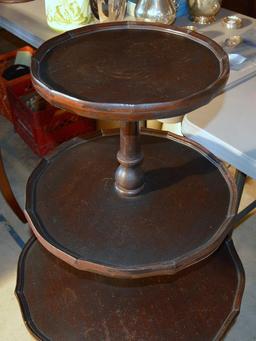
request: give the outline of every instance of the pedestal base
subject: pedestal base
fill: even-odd
[[[41,340],[64,341],[101,341],[105,340],[118,341],[132,340],[137,341],[161,341],[174,340],[192,341],[220,340],[239,311],[244,284],[244,275],[242,267],[231,241],[226,241],[214,255],[194,266],[176,275],[135,280],[124,280],[112,279],[94,274],[78,271],[47,252],[35,239],[31,239],[23,251],[19,261],[18,280],[16,291],[27,327]]]
[[[191,21],[195,22],[193,23],[204,24],[202,25],[206,24],[210,24],[216,21],[216,17],[214,16],[191,16]]]

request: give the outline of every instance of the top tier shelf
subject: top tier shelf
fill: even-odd
[[[146,119],[166,118],[184,114],[206,104],[224,87],[229,75],[229,68],[228,57],[221,47],[210,39],[197,33],[161,24],[130,22],[117,22],[92,25],[63,34],[44,43],[39,49],[32,61],[32,77],[34,85],[39,93],[53,105],[70,110],[80,115],[95,118],[134,121]]]

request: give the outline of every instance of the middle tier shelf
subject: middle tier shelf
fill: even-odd
[[[114,188],[114,173],[118,165],[116,154],[119,148],[119,132],[98,133],[88,138],[79,138],[70,142],[41,162],[28,181],[26,211],[29,222],[39,241],[50,252],[79,270],[89,271],[112,277],[127,278],[136,278],[175,273],[207,257],[217,249],[230,230],[230,222],[234,214],[236,205],[236,189],[233,179],[222,164],[211,154],[191,141],[166,133],[147,130],[142,130],[141,141],[144,158],[143,167],[145,175],[145,188],[137,197],[122,197]]]

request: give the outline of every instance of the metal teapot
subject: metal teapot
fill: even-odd
[[[176,15],[176,7],[173,0],[139,0],[137,3],[135,10],[135,16],[137,20],[140,20],[154,22],[161,22],[166,24],[170,24],[174,22]]]
[[[215,17],[219,11],[221,7],[222,0],[188,0],[189,9],[191,21],[201,24],[209,24],[215,21]]]

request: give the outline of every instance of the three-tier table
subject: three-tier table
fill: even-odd
[[[214,41],[196,33],[160,24],[120,22],[89,26],[63,34],[44,43],[37,52],[32,63],[32,79],[37,91],[51,104],[87,117],[121,120],[121,131],[104,131],[69,141],[42,161],[29,178],[27,189],[26,215],[36,237],[29,241],[20,257],[16,291],[27,326],[41,340],[68,341],[89,340],[93,341],[114,340],[158,341],[179,340],[220,340],[239,311],[244,284],[243,270],[230,238],[231,222],[237,204],[235,184],[224,165],[205,149],[187,139],[167,133],[139,128],[139,120],[173,117],[184,114],[206,104],[222,90],[228,78],[229,72],[228,56]]]

